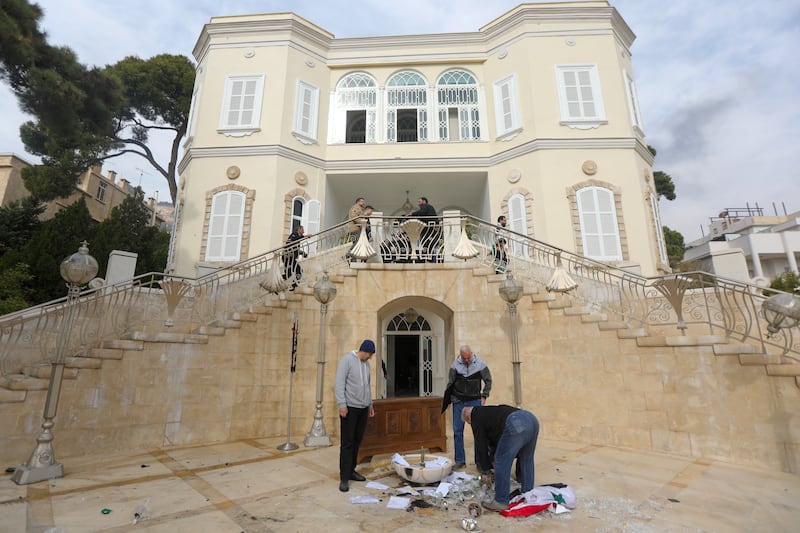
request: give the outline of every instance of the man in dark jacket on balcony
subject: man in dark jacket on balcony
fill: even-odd
[[[466,459],[464,447],[464,422],[460,413],[466,406],[482,406],[491,393],[492,380],[491,373],[487,365],[474,354],[469,345],[462,345],[459,355],[449,369],[448,384],[445,394],[445,408],[448,401],[452,401],[453,407],[454,460],[456,470],[466,466]],[[476,465],[478,457],[475,450],[474,458]]]

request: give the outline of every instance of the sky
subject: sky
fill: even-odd
[[[648,144],[658,149],[654,169],[669,173],[675,184],[677,200],[661,200],[662,223],[683,234],[687,243],[708,233],[709,218],[728,208],[762,207],[765,215],[800,211],[800,70],[797,55],[800,50],[800,0],[610,0],[637,36],[631,48],[634,74]],[[474,31],[519,4],[519,0],[405,0],[398,2],[383,0],[131,0],[116,3],[104,0],[39,0],[45,14],[42,26],[51,44],[72,48],[83,64],[105,66],[132,55],[145,59],[164,52],[190,56],[203,25],[213,16],[292,11],[339,37],[464,32]],[[19,125],[26,120],[8,86],[0,84],[0,153],[14,153],[34,164],[38,159],[26,153],[19,137]],[[114,159],[103,166],[143,188],[147,195],[169,200],[167,182],[140,158]],[[169,141],[165,139],[155,150],[163,161],[168,160]]]

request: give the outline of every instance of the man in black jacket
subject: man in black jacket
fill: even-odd
[[[473,353],[469,345],[464,345],[460,347],[459,355],[449,368],[448,383],[444,397],[453,403],[454,460],[456,470],[466,466],[466,459],[464,447],[464,422],[461,417],[461,412],[465,407],[483,405],[490,394],[492,385],[491,373],[486,363]],[[476,452],[474,456],[476,464],[478,457]]]
[[[471,425],[475,441],[479,468],[482,473],[488,473],[494,466],[495,496],[493,501],[486,501],[481,504],[488,510],[497,511],[507,510],[510,498],[510,479],[512,462],[517,458],[519,469],[519,480],[523,494],[533,489],[535,472],[534,461],[534,454],[539,432],[539,421],[531,412],[506,405],[468,407],[464,408],[462,412],[463,421]]]

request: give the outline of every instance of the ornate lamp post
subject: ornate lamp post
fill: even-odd
[[[510,322],[512,349],[512,365],[514,388],[514,402],[517,407],[521,407],[521,382],[519,353],[517,323],[517,311],[516,302],[521,298],[523,291],[523,285],[516,281],[511,273],[507,273],[506,278],[501,285],[499,289],[499,293],[502,299],[507,303],[510,316]]]
[[[788,329],[797,326],[800,321],[800,296],[784,293],[774,295],[765,300],[762,306],[762,313],[767,322],[768,336],[769,337],[778,333],[780,329]]]
[[[305,447],[320,446],[331,446],[331,441],[327,434],[324,423],[322,409],[324,386],[325,348],[326,328],[326,317],[328,304],[335,299],[337,291],[335,286],[329,279],[327,273],[324,273],[323,278],[314,285],[313,291],[315,299],[320,303],[320,326],[317,371],[316,406],[313,423],[309,432],[304,439]]]
[[[88,252],[88,243],[83,241],[77,252],[62,261],[60,268],[60,274],[67,284],[68,294],[57,342],[55,360],[51,365],[51,373],[43,415],[42,431],[36,438],[37,443],[26,464],[20,465],[16,470],[12,479],[16,484],[28,484],[64,476],[63,464],[56,461],[52,445],[54,437],[51,431],[57,411],[64,370],[66,352],[69,338],[74,319],[75,304],[80,294],[81,287],[94,278],[98,270],[98,263]]]

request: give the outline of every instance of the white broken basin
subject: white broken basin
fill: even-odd
[[[408,454],[400,456],[409,464],[407,466],[396,462],[392,463],[398,475],[404,479],[413,483],[426,484],[436,483],[440,481],[451,473],[453,465],[452,461],[447,457],[430,454],[417,454]]]

